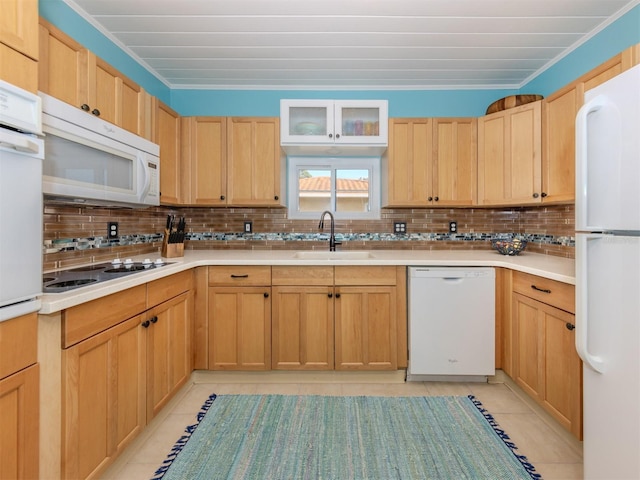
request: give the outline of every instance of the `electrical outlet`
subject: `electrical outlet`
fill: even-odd
[[[244,233],[252,233],[252,222],[250,221],[245,221],[244,224]]]
[[[449,232],[452,233],[457,233],[457,223],[456,221],[452,221],[450,222],[449,223]]]
[[[110,239],[116,239],[119,237],[118,228],[118,222],[108,222],[108,227],[107,238]]]
[[[406,234],[407,232],[407,226],[406,222],[394,222],[394,229],[393,233],[396,234]]]

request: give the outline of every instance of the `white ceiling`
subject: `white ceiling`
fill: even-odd
[[[640,2],[635,0],[324,0],[316,2],[305,0],[64,0],[172,88],[353,89],[518,88]]]

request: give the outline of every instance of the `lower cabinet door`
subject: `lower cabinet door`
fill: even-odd
[[[151,420],[164,406],[171,398],[175,392],[185,384],[193,369],[193,361],[191,351],[192,340],[191,335],[192,325],[193,293],[186,292],[151,309],[146,313],[144,324],[147,336],[147,381],[146,385],[147,399],[147,421]]]
[[[136,316],[63,351],[63,391],[62,478],[83,479],[97,474],[110,463],[113,459],[141,430],[146,423],[145,400],[145,336],[140,326],[143,316]]]
[[[209,301],[209,368],[213,370],[269,370],[271,366],[271,287],[209,287],[208,297]]]
[[[579,439],[582,439],[582,405],[581,362],[575,349],[575,318],[573,314],[514,292],[513,296],[514,372],[514,379],[523,390],[534,399],[566,429]]]
[[[39,365],[36,364],[0,380],[0,480],[6,480],[38,479],[39,472]]]
[[[396,287],[387,286],[365,287],[336,287],[335,300],[335,370],[397,370],[396,311]]]
[[[332,370],[334,366],[334,310],[333,287],[325,286],[314,286],[298,287],[280,286],[273,287],[272,350],[272,368],[282,370]]]

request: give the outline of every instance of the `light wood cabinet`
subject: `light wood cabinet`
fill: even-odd
[[[273,296],[272,313],[272,368],[284,370],[334,370],[334,304],[333,267],[279,267],[273,266],[272,271]]]
[[[430,203],[435,206],[468,206],[477,204],[477,118],[435,118],[433,122],[433,156],[432,191],[427,198]]]
[[[271,267],[232,266],[230,267],[209,267],[208,310],[208,325],[209,351],[208,368],[212,370],[269,370],[271,366]]]
[[[236,206],[280,206],[284,204],[284,197],[281,190],[284,183],[280,177],[284,175],[283,162],[279,141],[279,117],[229,117],[227,125],[227,190],[228,196],[226,204]]]
[[[160,101],[156,99],[154,108],[155,114],[155,136],[154,141],[160,146],[160,203],[164,205],[178,205],[182,203],[183,199],[184,182],[187,177],[182,173],[181,150],[181,126],[179,114]]]
[[[193,272],[186,271],[72,307],[53,317],[42,316],[40,323],[43,334],[39,341],[46,377],[44,384],[49,395],[40,408],[45,414],[62,416],[59,424],[55,419],[44,430],[43,444],[47,445],[44,465],[39,473],[64,478],[85,478],[98,476],[103,472],[188,379],[193,369],[192,342],[193,318]]]
[[[433,120],[429,118],[394,118],[389,120],[389,145],[383,160],[383,177],[387,183],[383,191],[382,204],[387,207],[423,207],[427,205],[432,182],[431,158],[433,150]]]
[[[193,205],[226,205],[227,191],[227,166],[226,131],[227,121],[226,117],[186,117],[181,119],[182,137],[181,141],[182,151],[183,175],[189,179],[188,185],[184,197],[184,202]]]
[[[531,103],[478,118],[478,205],[517,205],[536,204],[541,202],[541,169],[542,149],[541,116],[541,101]]]
[[[144,136],[148,130],[145,124],[146,115],[145,109],[147,105],[145,94],[141,87],[60,30],[41,18],[39,30],[40,60],[38,66],[38,78],[40,90],[63,101],[138,135]]]
[[[35,94],[38,90],[37,78],[39,51],[38,28],[38,0],[3,0],[1,4],[0,19],[0,79],[31,92]]]
[[[396,119],[389,120],[389,149],[383,161],[383,172],[387,179],[387,187],[383,191],[383,205],[392,207],[463,206],[476,204],[477,195],[477,120],[473,118],[420,118]]]
[[[62,478],[85,478],[95,475],[107,466],[141,430],[146,423],[145,396],[145,336],[140,326],[143,316],[138,315],[63,351],[63,428],[62,435],[63,443]]]
[[[521,388],[555,418],[565,428],[578,438],[582,439],[582,423],[581,362],[575,350],[575,336],[574,293],[571,285],[517,272],[513,273],[512,317],[512,377]]]
[[[0,42],[18,52],[29,57],[34,60],[38,60],[38,33],[37,29],[38,21],[38,0],[2,0],[2,21],[0,21]]]
[[[335,267],[335,303],[335,370],[397,370],[397,333],[396,316],[397,312],[396,271],[395,267]]]
[[[40,394],[39,383],[39,367],[37,363],[37,315],[33,313],[0,322],[0,480],[11,480],[34,479],[39,477],[39,398]]]
[[[544,148],[542,162],[542,191],[541,195],[543,203],[568,203],[575,201],[575,119],[578,111],[584,102],[584,93],[610,79],[635,65],[640,61],[638,51],[640,47],[636,45],[625,50],[547,97],[543,102],[543,144]]]
[[[187,291],[161,304],[146,312],[142,325],[147,331],[146,367],[147,371],[146,384],[146,408],[147,422],[152,419],[187,381],[193,369],[192,350],[192,328],[193,292]]]

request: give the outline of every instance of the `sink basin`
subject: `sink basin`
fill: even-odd
[[[303,251],[299,252],[296,252],[293,257],[297,259],[316,260],[363,260],[375,258],[376,257],[369,252],[361,251],[340,251],[336,252],[324,251]]]

